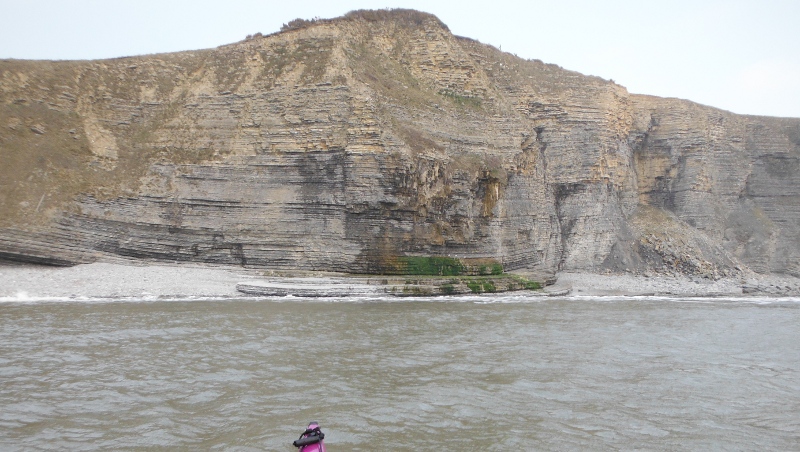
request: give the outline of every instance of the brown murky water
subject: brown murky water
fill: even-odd
[[[0,450],[121,450],[144,449],[292,451],[291,443],[311,419],[321,422],[329,451],[414,450],[800,450],[800,300],[754,300],[670,301],[654,299],[534,299],[500,297],[413,301],[365,300],[74,302],[0,303]]]

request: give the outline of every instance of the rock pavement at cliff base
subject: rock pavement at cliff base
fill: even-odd
[[[402,286],[405,281],[387,281],[382,277],[348,277],[338,274],[315,272],[301,272],[301,276],[284,277],[264,270],[227,266],[187,263],[178,264],[119,262],[112,263],[101,262],[64,267],[0,263],[0,302],[21,302],[45,300],[155,300],[238,299],[255,296],[264,297],[284,296],[343,297],[374,297],[459,295],[464,293],[445,293],[415,280],[393,291],[391,286],[397,283]],[[571,296],[661,296],[676,298],[718,296],[742,298],[800,297],[800,278],[770,275],[753,275],[743,278],[724,278],[714,281],[703,278],[680,276],[675,277],[657,276],[609,275],[575,272],[559,272],[557,283],[542,290],[521,292],[522,297]],[[481,297],[496,296],[502,298],[505,294],[481,292]]]
[[[61,265],[125,258],[152,261],[206,263],[284,270],[392,273],[404,256],[438,256],[498,260],[507,269],[550,275],[560,270],[696,276],[711,280],[754,272],[800,276],[800,119],[742,116],[682,100],[630,94],[623,86],[535,60],[524,60],[477,41],[452,35],[436,17],[413,10],[357,11],[333,20],[291,22],[282,32],[208,50],[91,61],[0,60],[0,259]]]

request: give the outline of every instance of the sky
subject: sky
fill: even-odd
[[[251,34],[277,32],[283,24],[297,18],[333,18],[356,9],[411,8],[435,14],[454,34],[469,37],[527,59],[537,59],[579,72],[613,80],[634,93],[681,98],[742,114],[800,117],[800,0],[494,0],[490,1],[386,0],[48,0],[0,0],[0,58],[35,59],[96,59],[208,48],[239,41]]]

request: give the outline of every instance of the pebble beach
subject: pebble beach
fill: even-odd
[[[247,296],[236,289],[237,284],[258,282],[267,279],[290,285],[297,279],[253,269],[185,264],[166,265],[162,264],[94,263],[68,267],[54,267],[6,264],[0,265],[0,299],[9,300],[42,299],[120,299],[135,298],[139,299],[236,298]],[[605,275],[581,272],[563,272],[558,274],[556,284],[545,288],[545,292],[556,294],[568,293],[574,296],[673,296],[677,297],[732,296],[800,296],[800,278],[784,276],[754,274],[737,278],[725,278],[714,281],[708,279],[684,277],[627,275]],[[327,277],[340,279],[343,275],[302,275],[311,276],[322,285]]]

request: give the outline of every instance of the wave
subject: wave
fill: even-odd
[[[105,303],[122,302],[135,303],[168,302],[205,301],[215,301],[238,300],[245,298],[237,296],[227,297],[218,296],[174,295],[151,295],[129,296],[99,296],[95,297],[87,296],[46,296],[32,295],[25,292],[19,292],[10,296],[0,296],[0,303],[34,304],[39,303]]]
[[[18,303],[22,304],[45,303],[108,303],[116,302],[139,303],[165,302],[218,301],[241,301],[291,303],[412,303],[426,302],[445,303],[505,304],[534,304],[550,302],[580,302],[611,303],[636,301],[641,302],[662,302],[707,304],[737,303],[762,305],[779,304],[800,304],[800,297],[792,296],[706,296],[650,295],[579,295],[547,296],[539,293],[523,292],[492,294],[472,294],[468,295],[400,297],[381,294],[369,294],[345,296],[315,297],[286,295],[282,297],[268,296],[237,295],[231,296],[171,295],[107,296],[96,297],[84,296],[45,296],[33,295],[20,290],[12,296],[0,296],[0,303]]]

